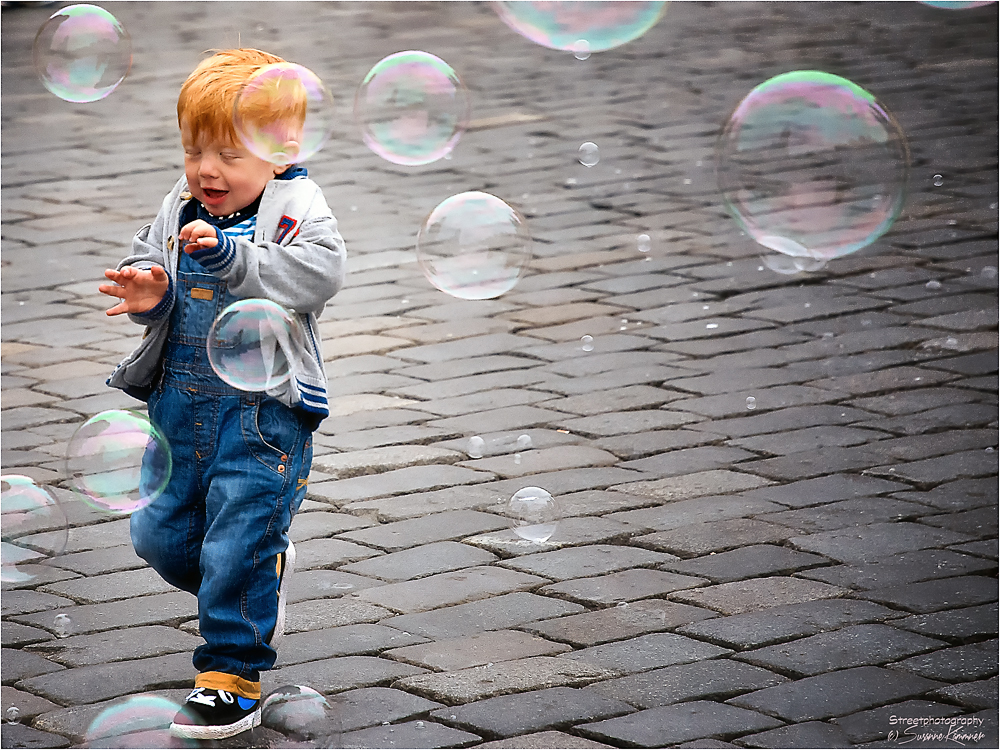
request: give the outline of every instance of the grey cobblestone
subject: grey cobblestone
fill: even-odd
[[[585,689],[625,701],[641,708],[647,708],[678,703],[694,699],[719,699],[784,683],[788,678],[758,667],[725,658],[716,658],[693,663],[670,666],[642,673],[596,683]]]
[[[857,623],[881,621],[897,615],[895,611],[870,602],[854,601],[847,599],[821,600],[774,607],[763,611],[753,612],[694,623],[677,629],[682,633],[739,649],[745,649],[814,634],[829,629]]]
[[[684,704],[652,708],[623,717],[580,726],[580,730],[590,736],[610,741],[624,742],[638,747],[656,747],[709,736],[733,736],[779,726],[781,722],[759,713],[731,706],[705,701],[693,701]]]
[[[508,737],[551,727],[559,727],[583,721],[592,721],[632,712],[632,707],[627,703],[566,686],[549,689],[496,697],[454,708],[440,709],[431,714],[441,720],[451,722],[486,737]]]
[[[569,650],[568,646],[515,630],[500,630],[469,637],[434,642],[429,644],[396,648],[386,652],[386,656],[429,669],[450,672],[495,662],[505,661],[557,654]]]
[[[418,675],[397,681],[394,685],[449,704],[464,704],[499,695],[545,689],[558,686],[576,686],[612,676],[613,672],[597,664],[565,660],[557,657],[537,656],[524,659],[501,662],[497,665],[490,663],[456,671]]]
[[[873,666],[866,666],[836,671],[783,684],[730,699],[729,703],[756,710],[794,722],[799,722],[843,716],[873,707],[884,702],[919,696],[940,686],[940,683]]]
[[[942,641],[913,634],[882,624],[850,625],[832,632],[818,634],[786,643],[740,653],[739,658],[753,664],[785,674],[809,676],[851,667],[883,664],[901,659],[910,654],[917,654],[942,647]]]

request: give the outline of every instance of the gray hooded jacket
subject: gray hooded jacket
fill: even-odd
[[[235,251],[207,266],[207,270],[226,282],[231,293],[240,298],[266,298],[296,313],[305,331],[305,349],[297,358],[302,367],[287,381],[266,393],[293,408],[307,412],[314,426],[328,414],[326,380],[317,321],[327,301],[339,291],[344,281],[346,250],[336,222],[318,185],[304,176],[289,180],[269,180],[259,205],[253,242],[244,238],[234,239]],[[119,269],[129,265],[145,269],[159,264],[171,276],[171,287],[163,301],[147,313],[128,315],[135,322],[147,327],[140,345],[118,365],[106,383],[144,401],[158,383],[173,304],[173,281],[176,277],[181,243],[176,238],[181,210],[191,198],[186,179],[182,176],[164,202],[153,223],[143,227],[134,235],[132,253],[119,264]]]

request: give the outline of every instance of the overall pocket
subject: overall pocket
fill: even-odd
[[[244,403],[241,416],[244,440],[250,453],[260,461],[280,474],[285,475],[290,466],[291,459],[298,444],[302,428],[300,420],[293,410],[275,399],[266,397],[260,397]]]

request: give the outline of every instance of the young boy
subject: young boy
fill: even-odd
[[[100,292],[120,299],[106,314],[126,314],[146,328],[141,345],[114,370],[107,383],[147,402],[150,417],[170,442],[173,459],[173,474],[163,495],[131,516],[131,537],[136,550],[168,583],[198,596],[200,632],[206,643],[194,650],[195,686],[170,728],[182,738],[212,739],[232,736],[260,724],[260,672],[273,667],[276,645],[283,632],[285,594],[295,555],[286,531],[304,496],[312,456],[311,433],[328,413],[317,317],[344,281],[345,246],[320,189],[299,166],[278,166],[257,158],[240,144],[232,124],[233,106],[242,85],[262,66],[283,60],[254,49],[222,50],[201,63],[182,86],[177,107],[186,171],[166,198],[154,222],[140,229],[133,241],[132,254],[104,275],[113,283],[101,285]],[[263,394],[236,390],[213,373],[205,344],[211,324],[226,306],[242,298],[267,298],[294,312],[306,331],[305,351],[298,352],[299,365],[289,381]]]

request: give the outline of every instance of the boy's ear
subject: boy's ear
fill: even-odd
[[[293,164],[288,164],[286,165],[273,165],[273,172],[275,176],[281,175],[290,168]]]

